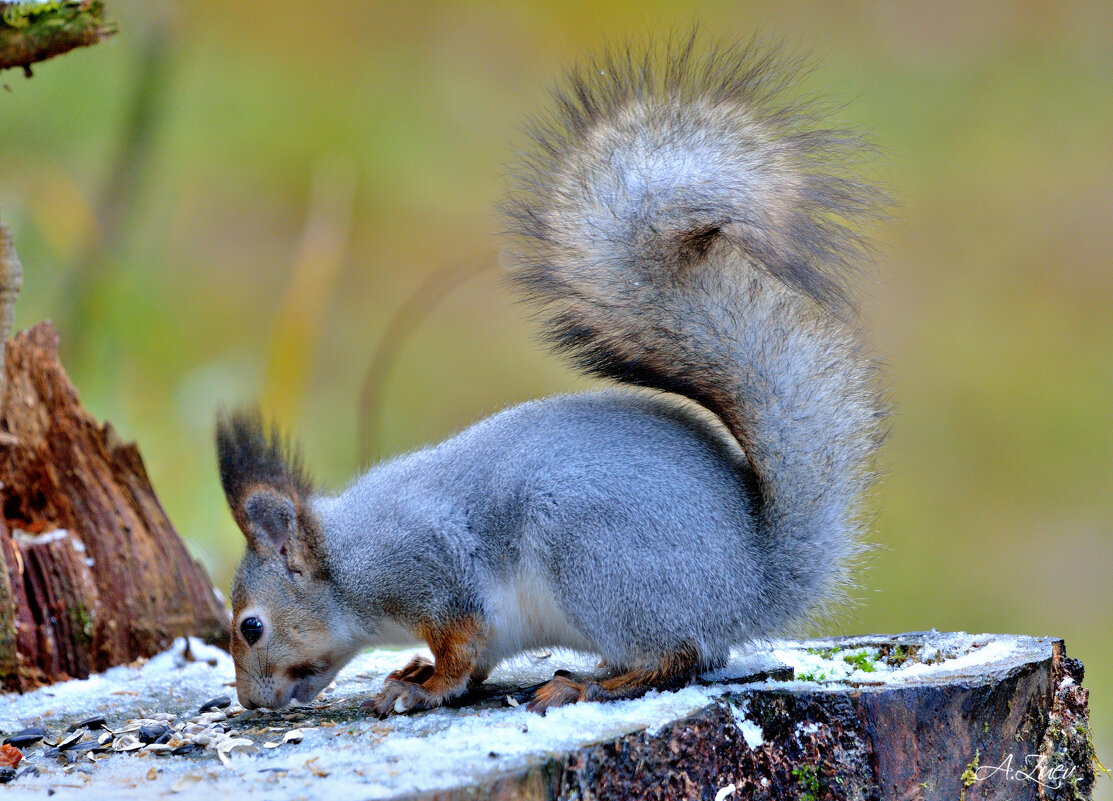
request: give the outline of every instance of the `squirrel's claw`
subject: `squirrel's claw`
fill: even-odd
[[[380,691],[367,704],[379,718],[383,718],[393,714],[401,714],[420,709],[426,709],[441,705],[444,701],[438,701],[420,685],[431,677],[435,670],[433,661],[421,656],[415,656],[406,666],[388,674]]]
[[[381,719],[393,714],[398,714],[434,708],[443,705],[444,699],[434,695],[418,684],[389,677],[384,683],[383,688],[372,698],[371,709]]]

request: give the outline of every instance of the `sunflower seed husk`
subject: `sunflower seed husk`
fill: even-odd
[[[85,728],[91,730],[106,728],[106,718],[101,715],[97,715],[71,724],[68,728],[68,732],[73,732],[80,728]]]
[[[15,733],[5,738],[3,742],[18,748],[22,748],[35,743],[43,739],[46,735],[46,731],[43,727],[32,726]]]
[[[231,700],[229,696],[223,695],[212,698],[200,706],[199,713],[205,713],[220,709],[228,708],[231,704]]]
[[[175,793],[181,792],[190,788],[202,781],[201,775],[197,773],[189,773],[178,779],[171,787],[171,791]]]
[[[163,737],[168,738],[170,734],[169,728],[163,724],[159,723],[152,725],[144,725],[139,730],[139,739],[143,742],[149,744],[161,741]]]
[[[220,760],[226,767],[230,765],[230,753],[236,749],[241,749],[248,753],[249,750],[257,750],[252,741],[245,738],[240,738],[230,737],[221,742],[217,747],[217,753]]]
[[[143,744],[136,735],[128,733],[116,738],[112,747],[114,751],[123,752],[134,751],[142,748]]]
[[[55,744],[55,748],[60,751],[65,751],[71,748],[81,742],[87,733],[83,730],[78,730],[63,738]]]

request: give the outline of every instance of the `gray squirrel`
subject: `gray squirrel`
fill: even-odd
[[[376,465],[334,496],[315,489],[295,449],[253,410],[220,414],[216,437],[221,485],[248,546],[233,582],[233,651],[240,702],[249,709],[312,700],[356,653],[371,644],[405,638],[427,642],[435,661],[419,657],[389,675],[370,706],[380,715],[438,707],[482,682],[501,660],[541,647],[564,647],[600,655],[606,677],[581,680],[560,673],[535,692],[528,706],[536,712],[571,702],[622,699],[681,685],[724,663],[731,648],[789,632],[842,598],[861,547],[863,494],[871,487],[886,411],[874,361],[865,347],[847,280],[864,258],[863,225],[875,215],[881,195],[853,171],[863,144],[855,133],[825,128],[815,105],[784,100],[799,65],[760,46],[712,47],[703,54],[695,37],[658,46],[609,52],[573,72],[555,98],[555,113],[534,123],[503,212],[516,242],[513,282],[538,309],[547,342],[585,372],[633,387],[546,398],[509,407],[441,443]]]

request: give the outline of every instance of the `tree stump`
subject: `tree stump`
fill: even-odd
[[[15,786],[29,797],[54,790],[53,801],[174,797],[191,800],[231,797],[286,801],[309,798],[387,799],[394,801],[937,801],[1084,801],[1091,798],[1095,764],[1080,663],[1066,657],[1062,640],[1021,636],[930,632],[766,644],[735,655],[728,665],[675,692],[654,692],[636,700],[568,705],[539,716],[526,710],[525,699],[560,668],[581,677],[598,676],[597,657],[566,652],[532,654],[501,664],[485,683],[443,708],[377,720],[367,706],[387,675],[424,650],[372,651],[359,655],[316,702],[283,711],[244,710],[232,703],[213,721],[197,714],[206,700],[229,692],[234,667],[228,654],[195,646],[192,661],[167,653],[141,666],[39,692],[0,697],[0,728],[10,733],[34,725],[47,731],[44,743],[27,748]],[[172,725],[200,722],[189,735],[204,739],[204,748],[187,754],[116,750],[71,758],[54,746],[76,723],[99,714],[119,739],[139,721],[160,714]],[[220,759],[221,742],[235,744],[236,752]],[[89,774],[75,783],[78,767]],[[94,745],[102,732],[87,734]]]
[[[546,801],[613,799],[785,801],[1084,801],[1091,798],[1096,762],[1089,725],[1082,663],[1067,657],[1062,639],[917,631],[903,635],[836,638],[784,644],[774,652],[790,664],[735,664],[700,681],[713,694],[702,708],[649,728],[556,753],[525,768],[501,772],[492,758],[488,776],[478,782],[430,792],[404,792],[388,796],[395,801],[495,800]]]
[[[160,652],[177,636],[192,634],[224,643],[230,630],[227,611],[200,565],[193,560],[167,518],[151,486],[136,445],[121,442],[109,424],[99,425],[83,408],[58,359],[58,334],[47,322],[15,336],[6,346],[6,400],[0,421],[0,681],[5,689],[25,690],[39,684],[78,677]]]

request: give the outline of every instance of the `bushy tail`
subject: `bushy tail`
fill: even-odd
[[[769,603],[773,627],[798,620],[841,589],[859,542],[862,496],[873,479],[872,457],[883,438],[884,405],[876,385],[874,363],[863,350],[845,280],[864,255],[860,225],[876,211],[881,194],[853,175],[852,166],[863,145],[858,135],[822,128],[815,107],[780,100],[799,66],[758,47],[718,48],[699,58],[695,37],[660,48],[612,53],[574,72],[556,96],[557,114],[531,126],[535,149],[525,157],[504,210],[520,243],[513,280],[542,311],[547,341],[590,373],[686,396],[718,415],[741,444],[754,470],[760,494],[759,536],[767,538]]]

